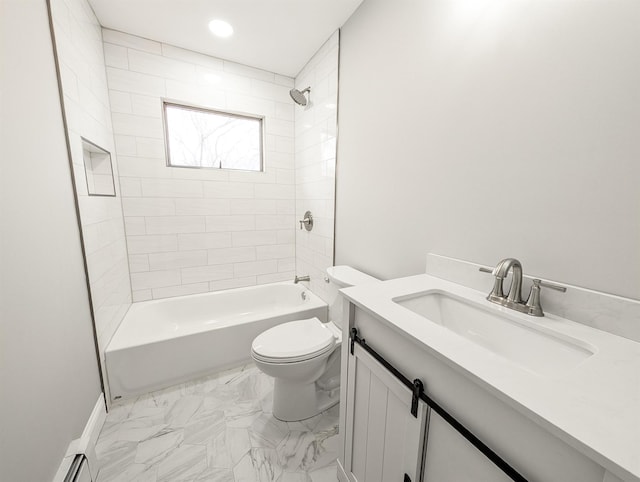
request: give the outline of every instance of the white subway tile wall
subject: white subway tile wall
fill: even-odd
[[[198,293],[293,279],[295,272],[295,215],[294,108],[288,92],[294,85],[294,79],[103,28],[104,49],[122,196],[134,301]],[[162,119],[162,99],[227,111],[265,116],[265,172],[255,172],[167,167]]]
[[[51,0],[51,6],[57,53],[60,64],[65,111],[72,157],[72,161],[87,263],[101,366],[104,366],[104,350],[131,304],[131,291],[124,225],[120,197],[122,193],[118,184],[118,171],[105,69],[105,57],[112,63],[122,61],[121,51],[114,46],[103,51],[102,30],[93,12],[85,0]],[[111,153],[117,197],[88,196],[85,178],[81,136]],[[133,259],[132,264],[137,271],[144,268],[143,259]],[[139,185],[127,184],[126,192],[139,192]],[[129,222],[133,231],[139,230],[139,223],[132,217]],[[126,140],[122,140],[124,150],[128,149]],[[122,99],[111,99],[117,104],[121,104]],[[144,206],[136,206],[141,211]]]
[[[330,302],[324,280],[326,268],[333,265],[334,249],[334,210],[336,151],[339,34],[337,30],[312,58],[298,75],[295,81],[295,87],[301,90],[310,86],[310,103],[305,107],[295,106],[295,181],[296,219],[302,219],[307,209],[313,213],[314,225],[312,231],[296,230],[296,253],[295,266],[297,275],[311,275],[310,286],[312,291],[325,300]]]

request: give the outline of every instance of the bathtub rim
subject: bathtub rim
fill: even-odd
[[[297,287],[300,293],[307,292],[309,297],[307,305],[303,310],[303,305],[299,305],[294,308],[276,312],[279,314],[289,314],[298,311],[320,307],[327,306],[326,302],[304,285],[296,284],[291,281],[262,284],[195,294],[177,296],[152,300],[148,300],[132,303],[105,349],[105,357],[108,352],[112,352],[151,344],[163,342],[167,340],[187,337],[196,334],[230,327],[236,324],[232,322],[228,324],[212,326],[211,328],[207,329],[194,330],[181,333],[175,336],[150,339],[143,341],[137,339],[129,341],[121,341],[116,338],[119,332],[127,321],[128,318],[135,316],[138,312],[146,307],[169,302],[176,299],[185,300],[206,297],[214,297],[229,293],[234,293],[257,290],[266,286],[276,286],[281,285]],[[263,317],[254,317],[244,320],[237,324],[249,323],[264,318]],[[115,346],[112,346],[115,340]]]

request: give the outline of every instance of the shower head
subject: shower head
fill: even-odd
[[[310,93],[311,89],[312,88],[308,87],[301,91],[299,90],[294,88],[290,90],[290,95],[291,97],[298,105],[305,106],[307,105],[308,101],[304,94],[306,93]]]

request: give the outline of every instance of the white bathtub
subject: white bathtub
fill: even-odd
[[[106,349],[105,354],[108,381],[112,400],[130,397],[159,389],[203,375],[237,365],[250,359],[250,349],[253,339],[264,330],[288,321],[313,317],[326,321],[328,305],[301,284],[277,283],[267,285],[143,302],[133,304]]]

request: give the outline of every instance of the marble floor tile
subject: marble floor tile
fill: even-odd
[[[203,472],[194,480],[197,482],[235,482],[233,470],[214,467],[210,467]]]
[[[262,414],[262,410],[259,401],[255,399],[245,400],[237,402],[231,406],[224,410],[228,427],[247,428],[252,425],[255,420]]]
[[[336,466],[334,463],[333,465],[324,467],[324,468],[313,471],[309,473],[309,482],[336,482],[337,478],[336,473]]]
[[[283,472],[282,476],[278,482],[310,482],[311,480],[309,474],[302,472]]]
[[[234,468],[234,475],[237,482],[274,482],[280,479],[283,471],[278,462],[278,455],[274,449],[264,448],[252,448],[241,460]]]
[[[170,427],[174,429],[177,428],[183,428],[198,411],[201,407],[203,403],[203,397],[194,395],[185,395],[174,403],[171,408],[166,414],[165,418]]]
[[[159,462],[158,469],[157,482],[164,482],[192,481],[209,468],[208,467],[206,447],[198,445],[191,445],[185,444],[178,447]]]
[[[100,481],[109,480],[117,480],[116,477],[127,470],[134,462],[137,445],[137,442],[119,441],[115,440],[104,441],[99,439],[96,445],[96,453],[100,469]]]
[[[153,418],[143,418],[138,417],[120,422],[117,432],[115,435],[116,439],[123,441],[139,442],[143,441],[163,433],[167,427],[163,417],[159,419]]]
[[[315,449],[315,436],[311,431],[304,432],[289,432],[283,441],[278,445],[277,449],[279,456],[281,465],[286,469],[290,471],[306,471],[313,465]]]
[[[109,422],[112,423],[118,422],[124,420],[128,418],[132,408],[132,404],[121,404],[115,403],[117,404],[113,404],[109,411]]]
[[[98,482],[264,482],[335,482],[338,439],[338,407],[333,408],[309,420],[288,423],[277,420],[272,416],[273,379],[261,373],[252,363],[138,397],[133,400],[117,402],[110,410],[96,446],[96,451],[100,468]]]
[[[212,468],[216,468],[233,469],[234,464],[232,460],[230,451],[226,441],[226,431],[225,431],[207,444],[208,465]]]
[[[111,477],[105,472],[100,472],[97,479],[97,482],[102,482],[106,481],[113,482],[128,482],[132,481],[141,482],[157,482],[157,474],[158,468],[154,466],[149,466],[142,464],[131,464]]]
[[[289,432],[288,423],[277,420],[270,414],[262,414],[254,420],[248,430],[253,447],[267,447],[276,448],[282,442]]]
[[[203,413],[193,417],[184,428],[184,442],[190,444],[201,444],[206,445],[210,442],[218,437],[225,432],[226,427],[224,411],[219,410],[203,411]]]
[[[247,429],[243,428],[227,427],[225,434],[226,436],[226,442],[233,464],[237,464],[251,448],[250,438]]]
[[[169,431],[167,432],[162,432],[150,438],[139,443],[136,450],[135,462],[150,465],[152,465],[162,460],[178,448],[183,441],[184,435],[182,431]]]

